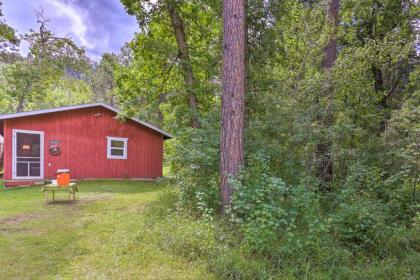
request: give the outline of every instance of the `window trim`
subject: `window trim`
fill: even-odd
[[[127,159],[128,143],[128,138],[124,138],[118,137],[107,136],[107,159],[122,159],[126,160]],[[124,142],[124,148],[117,148],[111,147],[112,140],[113,141],[120,141]],[[121,156],[116,155],[112,155],[111,152],[112,149],[116,149],[123,150],[123,155]]]

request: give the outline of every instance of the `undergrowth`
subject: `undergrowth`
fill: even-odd
[[[251,221],[249,226],[218,216],[198,216],[179,207],[179,190],[168,188],[155,203],[150,204],[146,209],[146,230],[137,235],[136,242],[148,242],[167,252],[190,260],[201,261],[209,271],[221,279],[415,279],[420,273],[419,265],[420,259],[419,249],[420,217],[414,217],[412,227],[396,226],[391,229],[384,229],[382,239],[379,235],[383,228],[370,227],[371,223],[383,222],[374,216],[379,214],[371,209],[361,212],[359,217],[354,217],[352,210],[365,206],[349,204],[334,217],[327,217],[316,213],[316,202],[311,205],[303,205],[299,199],[301,190],[297,189],[294,194],[296,203],[292,203],[293,198],[288,201],[288,211],[296,211],[291,217],[280,211],[281,215],[298,220],[295,224],[284,221],[279,224],[278,228],[274,227],[267,246],[258,251],[259,243],[248,240],[254,236],[249,234],[250,227],[257,231],[254,239],[265,238],[257,230],[261,221]],[[345,232],[340,232],[338,225],[354,221],[354,226],[348,226]],[[364,233],[372,238],[372,243],[356,239]],[[303,211],[308,211],[311,218],[319,220],[302,219]],[[287,189],[285,184],[276,182]],[[252,211],[262,211],[257,207]],[[264,226],[259,230],[267,230]]]

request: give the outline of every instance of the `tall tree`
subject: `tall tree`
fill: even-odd
[[[321,189],[326,190],[330,188],[330,184],[332,180],[333,172],[332,145],[331,133],[328,131],[333,124],[333,111],[334,89],[332,85],[330,83],[325,90],[326,106],[324,116],[320,113],[318,113],[318,120],[320,125],[327,129],[327,131],[320,141],[317,143],[316,150],[317,155],[316,160],[316,173],[321,185]],[[331,30],[329,39],[324,51],[324,57],[322,63],[322,68],[326,71],[328,75],[337,57],[337,45],[336,36],[339,19],[339,12],[340,0],[330,0],[328,4],[327,17]]]
[[[6,95],[1,102],[9,101],[9,108],[2,108],[3,110],[13,112],[21,112],[27,109],[28,104],[35,100],[40,100],[42,96],[41,92],[45,85],[42,80],[42,76],[35,66],[31,63],[25,60],[26,61],[18,61],[5,67],[3,71],[3,78],[4,80],[0,87],[1,89]]]
[[[198,109],[199,103],[197,95],[197,84],[196,77],[198,76],[194,71],[190,51],[191,40],[188,41],[182,6],[193,6],[197,4],[189,1],[165,0],[155,1],[144,0],[140,1],[126,0],[121,0],[126,8],[128,13],[136,15],[142,31],[138,34],[140,38],[142,36],[152,38],[157,35],[152,33],[156,31],[155,27],[161,30],[165,30],[169,27],[173,34],[173,38],[176,42],[177,52],[172,64],[179,64],[184,81],[183,86],[188,99],[185,101],[189,109],[189,115],[191,115],[190,126],[194,128],[199,127]],[[174,68],[170,65],[169,69]],[[201,21],[198,18],[196,22]]]
[[[1,77],[0,90],[0,109],[5,112],[18,112],[26,110],[30,110],[63,105],[88,102],[91,98],[89,88],[85,80],[87,74],[90,70],[90,61],[87,57],[83,48],[78,46],[69,38],[56,36],[47,26],[48,20],[44,15],[42,9],[37,12],[37,21],[39,28],[37,31],[31,30],[21,38],[28,43],[30,53],[27,58],[13,59],[10,55],[1,57],[9,59],[1,59],[7,63],[3,65],[0,73]]]
[[[191,121],[191,125],[194,129],[199,127],[199,121],[197,117],[198,105],[197,98],[194,93],[194,89],[195,79],[191,64],[188,48],[185,30],[184,24],[178,12],[178,7],[176,6],[176,2],[172,0],[167,0],[167,6],[168,12],[170,16],[172,26],[177,43],[179,51],[179,56],[183,72],[185,84],[188,96],[188,102],[193,115]]]
[[[0,59],[6,63],[15,60],[19,57],[16,53],[18,49],[18,46],[20,42],[14,29],[8,25],[3,16],[1,8],[2,4],[0,0]]]
[[[3,14],[1,9],[2,3],[1,1],[0,3],[0,50],[5,47],[7,47],[9,43],[13,45],[17,45],[19,43],[19,39],[17,37],[14,29],[8,25],[4,19],[3,18]]]
[[[223,90],[222,99],[221,141],[221,159],[220,170],[221,182],[222,214],[231,204],[231,198],[233,189],[229,182],[229,176],[237,176],[240,169],[244,161],[244,118],[245,84],[245,34],[246,30],[245,9],[245,0],[224,0],[223,5],[223,56],[222,79]]]
[[[92,77],[90,81],[90,85],[92,90],[93,98],[97,101],[104,101],[104,102],[114,106],[116,102],[115,93],[114,94],[115,82],[114,80],[115,74],[114,72],[119,62],[117,55],[110,53],[103,54],[99,63],[94,66]]]
[[[29,44],[29,52],[35,63],[40,67],[42,71],[47,71],[50,65],[53,69],[49,69],[56,73],[60,72],[60,74],[67,69],[76,70],[80,71],[85,69],[90,62],[85,53],[85,49],[83,47],[79,47],[71,38],[65,37],[61,37],[53,33],[48,27],[49,19],[44,14],[44,10],[40,9],[36,11],[38,29],[37,31],[30,29],[30,31],[23,36],[23,40]]]

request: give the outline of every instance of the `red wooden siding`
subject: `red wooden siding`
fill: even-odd
[[[4,156],[5,166],[5,180],[12,180],[12,130],[17,129],[39,131],[44,131],[44,179],[54,178],[57,169],[66,168],[71,169],[71,177],[75,179],[100,178],[154,178],[162,176],[163,146],[163,136],[155,131],[129,120],[123,123],[114,118],[116,114],[108,109],[101,107],[95,107],[52,113],[4,120],[5,152]],[[107,159],[107,136],[128,138],[127,160],[115,159]],[[62,153],[58,156],[49,155],[49,140],[59,140]],[[98,118],[94,115],[98,113],[102,115]]]
[[[3,147],[3,143],[1,141],[0,144],[0,172],[2,171],[3,167],[3,151],[4,151]],[[1,173],[0,175],[2,175]]]

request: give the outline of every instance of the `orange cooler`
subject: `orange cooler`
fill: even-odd
[[[58,169],[56,175],[57,180],[57,184],[60,186],[68,186],[70,182],[70,170],[68,169]]]

